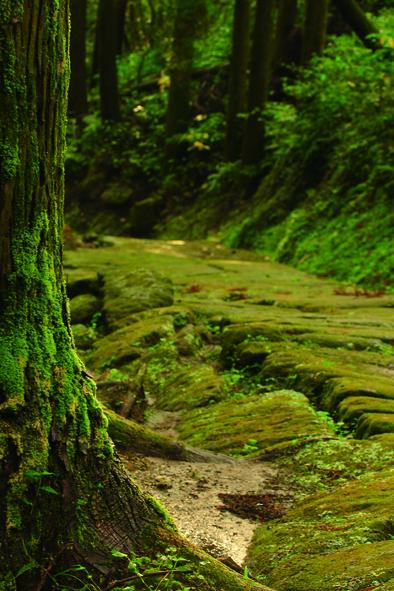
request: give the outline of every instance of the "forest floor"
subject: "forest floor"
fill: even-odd
[[[76,343],[88,368],[97,380],[99,396],[110,414],[110,433],[137,481],[164,504],[182,532],[194,542],[236,569],[247,565],[254,577],[273,588],[285,591],[345,591],[394,590],[394,382],[394,296],[347,287],[329,279],[312,276],[246,251],[231,251],[214,242],[153,241],[111,237],[102,245],[84,245],[66,252],[65,267],[71,301],[71,315]]]

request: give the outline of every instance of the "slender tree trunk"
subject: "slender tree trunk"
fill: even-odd
[[[242,160],[244,164],[254,164],[262,158],[264,143],[264,126],[261,120],[261,115],[268,97],[271,78],[271,69],[273,38],[273,20],[275,0],[257,0],[255,22],[252,45],[248,105],[248,117],[245,124],[242,149]]]
[[[275,37],[275,53],[274,62],[275,66],[279,66],[292,63],[294,58],[290,46],[291,44],[290,39],[295,30],[297,14],[297,0],[280,0]]]
[[[118,45],[117,35],[118,27],[118,12],[117,10],[118,0],[99,0],[97,27],[97,48],[99,76],[101,115],[103,120],[116,121],[120,120],[120,112],[117,71],[117,64],[116,60]]]
[[[190,80],[193,62],[193,31],[194,25],[192,0],[178,0],[176,10],[173,44],[173,57],[170,72],[170,81],[171,79],[166,118],[166,124],[167,136],[170,137],[187,129],[190,119]]]
[[[367,47],[371,49],[377,49],[380,45],[378,40],[373,38],[369,38],[370,35],[376,35],[380,32],[371,22],[367,17],[362,9],[356,0],[334,0],[334,2],[347,24],[353,29],[356,34],[364,44]]]
[[[86,114],[88,109],[87,94],[86,48],[86,22],[87,0],[71,0],[70,6],[71,10],[71,25],[70,48],[71,72],[69,94],[69,114],[73,117],[79,119]]]
[[[126,16],[128,0],[118,0],[118,13],[117,24],[118,22],[117,31],[117,54],[120,55],[124,49],[125,41],[125,36]]]
[[[172,50],[173,56],[170,71],[170,85],[166,117],[166,131],[169,141],[166,151],[168,159],[177,156],[180,149],[179,144],[171,142],[171,138],[175,135],[185,132],[190,124],[191,112],[191,75],[193,63],[194,47],[194,41],[199,31],[206,9],[205,0],[177,0]]]
[[[302,61],[303,65],[307,64],[313,55],[321,55],[323,51],[325,43],[327,25],[328,5],[328,0],[306,0],[305,7],[305,24],[304,29],[303,52]]]
[[[250,0],[235,0],[232,34],[232,52],[230,64],[229,98],[228,97],[227,120],[225,146],[225,156],[227,160],[235,160],[239,156],[241,144],[241,123],[237,118],[238,114],[246,111],[247,81],[247,73],[249,54],[250,12]]]

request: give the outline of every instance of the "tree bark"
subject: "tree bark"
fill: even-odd
[[[148,554],[175,544],[204,577],[200,590],[224,589],[233,591],[262,588],[244,581],[188,544],[177,535],[170,519],[152,498],[144,496],[120,464],[107,433],[106,420],[95,395],[95,387],[77,356],[73,343],[62,266],[63,199],[65,131],[69,72],[68,41],[68,2],[56,0],[8,3],[0,19],[0,111],[0,526],[0,591],[39,591],[49,587],[50,580],[65,565],[86,565],[101,583],[102,575],[110,574],[115,561],[111,550]]]
[[[246,111],[247,81],[247,74],[249,55],[250,11],[250,0],[236,0],[235,2],[232,33],[232,52],[230,64],[229,96],[228,101],[225,148],[225,158],[228,160],[236,160],[240,153],[241,141],[241,124],[237,117],[241,113]]]
[[[125,32],[126,22],[127,0],[118,0],[118,7],[117,5],[118,15],[117,22],[118,22],[116,38],[117,40],[117,47],[116,52],[119,56],[122,52],[125,44],[126,38]]]
[[[323,51],[325,43],[327,25],[328,5],[328,0],[306,0],[305,9],[305,20],[303,44],[303,51],[302,62],[305,66],[310,60],[313,55],[321,55]]]
[[[79,119],[86,114],[88,109],[87,94],[86,46],[86,32],[87,0],[71,0],[70,6],[71,10],[71,24],[70,47],[71,70],[69,94],[69,114],[73,117]]]
[[[166,117],[166,133],[169,140],[167,148],[167,157],[171,158],[176,156],[179,150],[179,145],[171,142],[172,136],[182,133],[187,130],[190,122],[191,112],[191,75],[193,63],[194,47],[194,41],[198,32],[206,10],[205,0],[177,0],[174,28],[172,52],[173,56],[170,71],[170,85]]]
[[[291,47],[290,37],[294,32],[296,23],[297,13],[297,0],[280,0],[277,23],[275,35],[275,53],[274,62],[276,67],[281,66],[285,64],[294,63],[294,54],[290,51]]]
[[[97,27],[97,49],[99,77],[101,116],[103,120],[116,121],[120,120],[120,112],[117,69],[117,64],[116,60],[118,45],[117,35],[118,29],[118,12],[117,8],[118,0],[99,0]]]
[[[334,2],[347,24],[351,27],[366,47],[373,49],[377,49],[380,45],[377,39],[368,37],[371,35],[378,35],[379,31],[371,22],[367,17],[362,9],[356,0],[334,0]]]
[[[254,164],[262,158],[264,145],[264,126],[261,120],[261,115],[268,97],[271,78],[271,69],[273,38],[273,17],[275,0],[257,0],[255,22],[252,44],[248,105],[248,115],[245,125],[242,149],[242,163],[247,164]]]

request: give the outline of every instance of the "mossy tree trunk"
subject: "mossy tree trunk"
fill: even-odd
[[[209,558],[202,564],[202,555],[177,536],[171,523],[153,499],[144,496],[128,476],[117,458],[107,432],[105,418],[95,396],[95,389],[75,351],[69,323],[69,315],[62,268],[63,186],[63,159],[69,71],[68,54],[69,3],[56,0],[10,1],[0,16],[0,51],[4,58],[0,63],[0,380],[0,591],[35,591],[48,589],[59,568],[77,563],[87,566],[95,576],[115,568],[111,550],[149,554],[166,545],[177,545],[204,576],[200,590],[221,589],[235,591],[260,587],[245,582]]]
[[[321,55],[323,51],[325,44],[327,26],[328,4],[328,0],[306,0],[305,5],[305,18],[302,62],[305,66],[310,60],[313,55]]]
[[[334,0],[334,2],[347,24],[351,27],[367,48],[376,49],[380,46],[378,39],[369,37],[378,35],[379,31],[368,18],[356,0]]]
[[[161,519],[132,485],[117,461],[106,431],[106,422],[96,398],[94,385],[87,376],[73,346],[62,268],[63,180],[66,98],[69,74],[67,36],[69,13],[67,3],[54,0],[37,0],[33,3],[15,2],[2,16],[0,26],[1,54],[8,57],[0,66],[1,145],[0,256],[0,474],[0,589],[37,589],[56,554],[63,552],[74,556],[77,561],[94,556],[104,557],[115,547],[130,549],[143,531]],[[30,569],[15,579],[15,574],[27,563]]]
[[[103,120],[116,121],[120,120],[120,113],[118,83],[117,68],[118,34],[118,0],[99,0],[97,23],[97,52],[99,76],[100,100],[101,116]]]
[[[275,0],[257,0],[254,30],[252,41],[250,75],[248,103],[248,116],[245,123],[242,148],[242,160],[244,164],[255,164],[262,158],[264,146],[264,126],[261,117],[268,96],[271,79],[271,69],[273,42]]]
[[[86,30],[87,8],[87,0],[71,0],[70,4],[71,12],[70,58],[71,60],[71,70],[69,94],[69,112],[71,116],[79,119],[86,114],[88,109],[87,92],[86,50]]]
[[[225,156],[227,160],[234,160],[239,157],[241,142],[241,129],[242,125],[237,116],[241,113],[246,111],[247,83],[248,78],[247,73],[249,56],[250,16],[250,0],[235,0],[232,33],[232,50],[230,64],[230,74],[228,100],[225,145]]]
[[[174,27],[172,52],[173,56],[170,71],[170,85],[166,117],[166,133],[169,141],[167,151],[167,157],[176,156],[179,147],[170,141],[172,137],[187,130],[190,123],[191,111],[191,75],[193,63],[194,41],[204,19],[206,8],[205,0],[177,0]]]

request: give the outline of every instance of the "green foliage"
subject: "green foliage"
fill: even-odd
[[[180,555],[176,547],[169,547],[163,552],[158,552],[154,557],[148,556],[139,556],[133,553],[129,556],[121,551],[113,550],[112,554],[113,558],[127,562],[128,575],[124,576],[119,580],[112,581],[103,591],[109,590],[116,591],[137,591],[143,589],[149,591],[190,591],[198,589],[198,582],[204,579],[203,575],[199,574],[197,569],[189,559]],[[92,577],[83,565],[76,565],[53,575],[49,575],[52,584],[52,588],[56,591],[99,591],[100,587],[93,581]],[[29,563],[22,568],[18,575],[37,567],[37,563]],[[188,574],[188,579],[193,581],[192,586],[186,585],[182,580]]]
[[[382,30],[381,37],[387,47],[373,53],[351,37],[343,35],[332,40],[323,57],[313,59],[309,69],[303,72],[299,80],[285,88],[292,104],[270,103],[266,113],[266,128],[268,145],[266,162],[271,168],[259,191],[253,208],[228,225],[225,232],[228,244],[254,247],[261,251],[270,252],[280,261],[289,262],[309,271],[336,276],[340,279],[368,287],[389,289],[393,282],[394,262],[392,242],[394,215],[389,197],[393,193],[394,152],[391,123],[394,119],[393,65],[390,33],[394,24],[394,15],[387,13],[376,21]]]
[[[365,473],[378,471],[386,468],[394,463],[394,452],[383,448],[380,444],[343,438],[329,441],[321,441],[304,446],[301,450],[290,458],[282,460],[285,465],[289,465],[293,471],[291,481],[301,495],[313,493],[317,491],[329,489],[342,483],[360,476]]]

